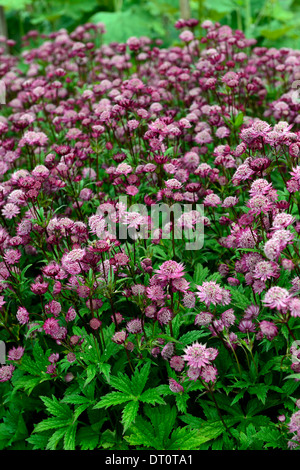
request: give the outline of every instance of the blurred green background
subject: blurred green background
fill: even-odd
[[[162,39],[164,47],[175,43],[178,37],[178,32],[174,27],[175,21],[183,17],[192,17],[201,20],[210,19],[244,31],[247,37],[253,37],[257,39],[259,45],[300,49],[300,0],[147,0],[0,0],[0,34],[4,34],[6,29],[8,37],[17,41],[15,51],[20,50],[20,38],[29,31],[33,29],[46,34],[61,28],[71,31],[77,26],[86,22],[105,22],[107,32],[103,40],[108,43],[114,41],[125,42],[129,36],[145,36]]]

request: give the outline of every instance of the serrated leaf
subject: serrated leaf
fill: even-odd
[[[165,402],[161,396],[160,395],[159,391],[156,389],[148,389],[139,396],[139,400],[145,403],[152,404],[165,404]]]
[[[117,377],[113,376],[111,376],[110,381],[110,385],[118,390],[122,392],[130,395],[134,393],[132,387],[132,383],[129,378],[128,376],[119,372]]]
[[[51,437],[50,437],[46,447],[46,450],[56,450],[56,448],[59,442],[64,436],[66,432],[67,428],[68,427],[64,427],[55,431]]]
[[[69,394],[64,397],[61,401],[61,403],[76,404],[83,404],[87,403],[90,404],[90,400],[86,397],[73,393],[75,394]]]
[[[76,445],[75,444],[76,439],[77,421],[67,428],[64,438],[64,450],[75,450]]]
[[[124,436],[124,438],[130,445],[134,446],[138,446],[140,445],[144,447],[148,447],[156,449],[163,450],[164,449],[163,444],[158,438],[154,431],[153,427],[149,421],[144,419],[137,415],[135,422],[131,427],[131,434],[128,436]]]
[[[70,408],[66,405],[68,404],[61,403],[58,401],[56,397],[52,396],[52,399],[48,397],[42,396],[41,395],[41,399],[45,405],[48,412],[53,415],[59,418],[68,420],[71,418],[72,414]]]
[[[251,394],[255,394],[262,403],[265,404],[266,399],[268,391],[268,386],[264,384],[258,384],[256,385],[248,388],[248,392]]]
[[[148,379],[148,378],[150,371],[151,363],[149,362],[142,367],[140,371],[136,369],[133,376],[131,380],[135,391],[135,395],[137,396],[141,394],[142,393]]]
[[[48,435],[42,434],[32,434],[31,436],[26,439],[26,440],[28,443],[33,445],[32,451],[33,450],[43,450],[46,448],[48,441],[49,438]]]
[[[149,405],[145,406],[144,411],[146,416],[149,418],[154,429],[155,434],[160,442],[164,445],[169,435],[174,427],[177,415],[177,411],[175,406],[171,406],[168,404],[164,406],[154,407]]]
[[[111,392],[101,398],[101,400],[93,407],[94,409],[107,408],[111,406],[122,404],[128,401],[132,401],[133,397],[132,395],[126,394],[122,392]]]
[[[182,343],[183,344],[177,346],[183,348],[192,343],[196,341],[203,336],[207,335],[206,334],[205,330],[204,332],[199,330],[192,330],[182,335],[179,339],[180,343]]]
[[[33,431],[34,433],[38,432],[42,432],[48,430],[65,427],[68,423],[65,419],[53,418],[47,418],[36,425]]]
[[[80,428],[77,434],[77,437],[79,445],[82,451],[83,450],[93,450],[97,447],[99,440],[99,432],[95,432],[95,430],[93,430],[92,426],[88,426],[86,427]]]
[[[175,397],[176,405],[179,412],[186,413],[187,411],[187,400],[189,399],[189,395],[187,393],[183,394],[179,393],[181,394],[176,394]]]
[[[132,401],[128,403],[127,403],[122,412],[122,423],[124,427],[123,434],[128,429],[133,422],[134,422],[137,415],[139,406],[139,402],[137,401]]]

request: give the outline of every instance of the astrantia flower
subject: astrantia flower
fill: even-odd
[[[173,316],[173,314],[171,310],[167,307],[162,307],[157,313],[157,319],[161,325],[166,325],[172,320]]]
[[[212,382],[213,384],[216,380],[218,372],[217,368],[211,365],[206,365],[208,366],[203,367],[200,373],[200,377],[207,383]]]
[[[17,317],[18,322],[22,325],[23,325],[29,322],[29,314],[27,310],[23,307],[19,307],[17,311],[16,317]]]
[[[223,288],[218,284],[214,281],[207,282],[203,282],[202,286],[197,286],[198,291],[196,294],[202,303],[203,301],[208,307],[211,303],[214,305],[220,304],[225,305],[229,304],[231,300],[231,295],[230,291]]]
[[[184,361],[182,357],[180,356],[173,356],[170,360],[170,367],[177,371],[178,372],[182,371],[184,367]]]
[[[238,327],[240,331],[245,333],[246,332],[254,332],[256,329],[256,327],[254,323],[253,324],[251,320],[247,320],[243,319],[245,320],[241,320]]]
[[[138,319],[135,319],[131,320],[127,323],[126,328],[129,333],[137,334],[142,332],[142,325],[141,320],[137,318]]]
[[[128,333],[124,330],[117,332],[113,335],[112,340],[114,342],[117,344],[124,344],[126,339],[128,335]]]
[[[291,416],[288,426],[290,432],[296,432],[298,435],[300,431],[300,410],[296,412]]]
[[[157,271],[156,269],[157,278],[163,281],[170,282],[171,280],[180,278],[184,276],[184,267],[182,263],[176,263],[178,262],[172,260],[168,260],[163,263]]]
[[[147,297],[151,300],[156,301],[160,301],[164,299],[166,295],[161,285],[153,285],[153,286],[147,287]]]
[[[13,360],[17,361],[21,359],[24,353],[24,348],[20,346],[16,348],[15,347],[11,348],[8,353],[8,358],[9,360]]]
[[[59,331],[59,327],[58,320],[52,317],[50,318],[48,318],[44,323],[43,328],[46,334],[53,335]]]
[[[231,309],[224,311],[221,315],[221,319],[224,325],[228,328],[234,324],[236,318],[234,314],[234,310],[232,309]]]
[[[194,324],[198,326],[205,326],[211,324],[211,323],[213,319],[213,314],[209,312],[202,312],[198,314],[197,314],[195,318]]]
[[[272,278],[278,278],[280,273],[280,269],[278,265],[274,262],[270,261],[261,261],[256,265],[252,275],[256,279],[258,279],[262,281],[265,281]]]
[[[203,203],[206,206],[213,207],[217,207],[217,206],[222,204],[222,202],[219,196],[213,193],[208,195],[204,198]]]
[[[0,382],[5,382],[11,379],[13,374],[13,372],[15,369],[15,367],[11,364],[9,365],[5,365],[1,367],[0,368]]]
[[[20,213],[20,209],[19,208],[16,204],[12,203],[7,203],[2,209],[1,211],[3,216],[7,219],[11,219],[15,217]]]
[[[183,359],[186,361],[189,366],[197,368],[201,368],[206,365],[210,363],[211,353],[207,349],[206,345],[201,344],[196,342],[192,345],[184,349],[185,354],[183,355]]]
[[[182,300],[182,304],[183,304],[185,308],[191,309],[195,307],[195,300],[196,302],[195,294],[191,292],[185,292]]]
[[[269,321],[264,320],[259,323],[259,327],[261,332],[267,339],[271,340],[276,336],[278,332],[278,328],[277,327],[274,323]]]
[[[274,286],[269,289],[265,295],[263,302],[266,306],[272,309],[284,310],[288,307],[291,297],[289,292],[287,289],[279,287],[280,286]]]
[[[163,348],[161,352],[162,357],[166,360],[171,358],[174,353],[174,343],[170,342],[169,341]]]
[[[290,214],[284,212],[280,212],[282,213],[277,214],[274,219],[272,225],[273,228],[276,229],[281,228],[285,228],[292,224],[295,220],[295,217]]]
[[[169,381],[169,387],[172,392],[176,393],[180,393],[184,391],[184,390],[183,386],[178,383],[175,379],[170,378]]]
[[[291,314],[291,316],[296,317],[300,317],[300,298],[294,297],[290,299],[289,306],[288,308]]]

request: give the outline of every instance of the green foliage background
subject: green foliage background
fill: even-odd
[[[16,49],[20,49],[20,38],[30,30],[34,29],[46,34],[64,27],[69,31],[86,22],[104,22],[107,30],[104,40],[108,43],[114,41],[125,42],[129,36],[148,36],[152,38],[161,38],[166,47],[176,42],[177,35],[173,25],[181,16],[179,0],[0,0],[0,6],[4,6],[7,22],[8,36],[17,41]],[[270,47],[283,47],[300,48],[300,0],[218,0],[214,2],[210,0],[190,0],[191,17],[201,20],[210,19],[244,31],[247,37],[254,37],[258,40],[258,44]]]

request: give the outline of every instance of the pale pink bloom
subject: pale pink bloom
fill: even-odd
[[[208,307],[211,303],[214,305],[220,304],[225,305],[229,304],[231,300],[231,295],[230,291],[223,288],[218,284],[214,281],[203,282],[202,286],[196,286],[198,290],[196,294],[201,302],[204,302]]]
[[[291,298],[291,296],[288,290],[284,288],[282,288],[278,286],[274,286],[269,289],[265,295],[263,302],[266,306],[272,309],[284,310],[288,308]]]

